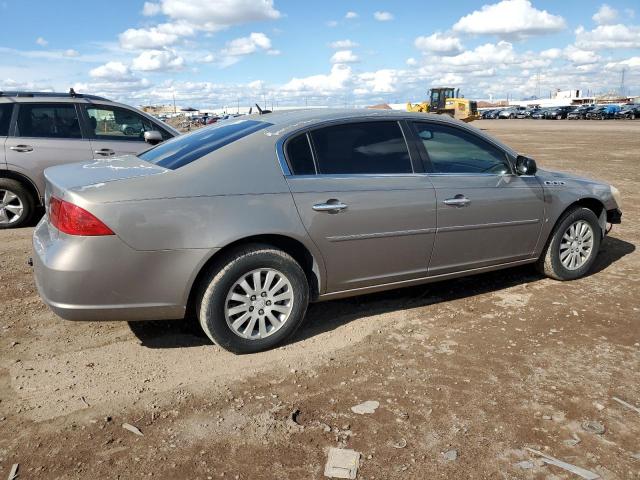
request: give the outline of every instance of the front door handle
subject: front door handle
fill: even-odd
[[[343,210],[347,209],[347,205],[335,199],[329,199],[326,203],[322,203],[316,204],[312,207],[314,211],[332,213],[338,213]]]
[[[33,147],[29,145],[18,145],[10,147],[10,150],[18,152],[29,152],[33,151]]]
[[[464,207],[468,206],[471,202],[471,200],[470,200],[463,195],[462,194],[458,194],[453,198],[447,199],[443,201],[444,204],[449,206],[460,207]]]
[[[111,156],[115,155],[115,151],[111,149],[105,148],[97,150],[94,151],[94,153],[98,155],[107,156]]]

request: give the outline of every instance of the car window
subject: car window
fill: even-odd
[[[89,122],[89,127],[92,137],[105,140],[144,141],[144,132],[154,130],[160,131],[164,139],[172,138],[168,133],[153,123],[147,118],[133,111],[124,108],[101,105],[92,105],[85,107]]]
[[[139,158],[169,169],[176,169],[188,164],[222,147],[260,130],[272,125],[271,123],[253,120],[230,120],[199,129],[189,134],[176,137],[140,154]]]
[[[306,134],[301,134],[287,142],[286,152],[286,156],[291,170],[294,175],[312,175],[316,173],[313,157],[309,141]]]
[[[10,121],[13,109],[13,103],[8,103],[6,104],[0,104],[0,136],[7,136],[9,129]]]
[[[504,152],[474,135],[455,128],[442,125],[423,123],[416,123],[417,132],[428,154],[434,173],[480,173],[503,174],[511,172]]]
[[[310,132],[315,150],[318,173],[323,174],[391,174],[412,173],[412,169],[408,149],[398,122],[380,122],[351,123],[321,128]]]
[[[19,106],[17,125],[17,136],[25,137],[48,138],[82,138],[78,117],[74,104],[34,104],[24,103]]]

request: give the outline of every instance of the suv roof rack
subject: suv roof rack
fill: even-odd
[[[81,98],[97,100],[109,100],[105,98],[100,96],[85,94],[80,94],[76,93],[72,88],[68,93],[54,92],[44,92],[22,91],[10,91],[6,92],[0,91],[0,97],[35,97],[58,98]]]

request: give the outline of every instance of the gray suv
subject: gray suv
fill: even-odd
[[[35,230],[33,241],[36,284],[43,299],[62,318],[81,320],[177,319],[194,314],[211,340],[234,352],[251,352],[272,347],[288,338],[302,322],[309,301],[319,301],[424,283],[530,263],[555,279],[570,280],[585,275],[593,264],[609,224],[621,222],[619,191],[604,183],[537,169],[535,162],[474,127],[442,115],[373,110],[319,110],[269,113],[227,120],[160,144],[142,153],[54,167],[46,170],[48,212]]]
[[[44,196],[44,169],[54,165],[91,159],[99,159],[128,154],[136,154],[159,142],[175,137],[180,133],[149,115],[131,107],[96,96],[77,94],[71,90],[70,93],[16,92],[0,92],[0,229],[22,226],[30,220],[36,207],[42,204]]]

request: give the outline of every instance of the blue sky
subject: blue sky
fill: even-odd
[[[178,103],[213,109],[239,102],[247,104],[266,99],[279,105],[355,105],[423,100],[430,86],[457,86],[467,97],[480,98],[547,96],[551,90],[577,88],[602,93],[618,89],[623,68],[627,92],[640,95],[640,6],[636,0],[611,2],[514,0],[437,2],[413,1],[388,1],[174,0],[138,1],[112,0],[103,2],[0,0],[0,16],[3,26],[0,36],[0,89],[45,89],[66,90],[73,85],[77,91],[101,94],[133,104],[166,103],[175,95]]]

